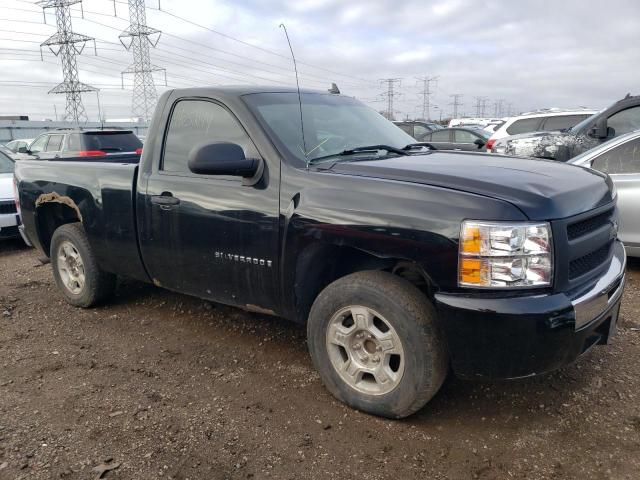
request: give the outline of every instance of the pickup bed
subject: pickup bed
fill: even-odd
[[[437,391],[450,369],[459,376],[471,378],[517,378],[543,373],[570,363],[594,345],[607,342],[615,328],[624,283],[625,253],[617,237],[616,195],[608,176],[588,169],[557,163],[489,155],[430,151],[359,101],[340,95],[297,90],[231,87],[175,90],[162,94],[155,112],[139,165],[106,163],[18,161],[15,174],[25,236],[51,259],[54,277],[65,299],[75,306],[88,307],[108,299],[115,289],[116,275],[153,283],[160,287],[306,324],[311,357],[325,385],[336,397],[361,410],[395,419],[418,411]]]

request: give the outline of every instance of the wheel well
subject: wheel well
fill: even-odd
[[[76,210],[69,206],[61,203],[47,203],[37,207],[37,219],[38,237],[45,254],[49,257],[50,251],[51,239],[56,229],[62,225],[81,221]]]
[[[306,323],[311,306],[320,292],[331,283],[338,279],[355,272],[369,270],[381,270],[390,272],[405,279],[414,285],[426,295],[431,297],[432,283],[429,277],[421,267],[414,263],[403,259],[379,257],[371,253],[351,247],[319,244],[315,244],[306,248],[298,259],[295,276],[296,319],[302,323]]]

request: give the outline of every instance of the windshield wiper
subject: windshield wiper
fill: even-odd
[[[379,144],[381,145],[362,146],[344,150],[341,152],[313,158],[308,161],[309,164],[312,164],[317,161],[329,158],[338,157],[349,156],[361,153],[376,152],[380,150],[384,150],[388,152],[403,156],[408,154],[404,149],[400,149],[389,145]]]

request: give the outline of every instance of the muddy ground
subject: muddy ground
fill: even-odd
[[[15,242],[0,242],[0,479],[95,479],[101,474],[94,467],[116,468],[103,473],[106,479],[357,479],[639,479],[640,474],[640,262],[632,262],[617,337],[612,345],[595,349],[576,364],[552,375],[515,382],[485,384],[449,379],[435,399],[419,413],[403,421],[388,421],[357,412],[337,402],[324,390],[306,352],[304,328],[278,319],[251,314],[135,283],[122,283],[113,304],[90,310],[77,310],[63,302],[53,283],[50,265],[40,266],[35,252]]]

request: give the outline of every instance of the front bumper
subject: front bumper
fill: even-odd
[[[608,270],[594,283],[575,292],[509,297],[481,297],[477,295],[435,294],[436,306],[446,334],[454,372],[461,377],[496,379],[518,378],[549,372],[572,362],[595,345],[607,343],[615,328],[625,282],[626,257],[623,245],[617,241],[614,246],[614,253]]]

